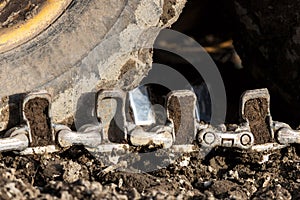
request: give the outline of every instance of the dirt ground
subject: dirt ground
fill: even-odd
[[[98,199],[102,198],[111,199],[171,199],[175,198],[186,199],[300,199],[300,192],[300,150],[293,146],[273,153],[268,156],[245,154],[226,149],[218,149],[211,151],[204,159],[197,153],[183,155],[174,163],[165,168],[147,173],[130,173],[118,171],[112,171],[108,173],[101,173],[105,168],[101,162],[93,157],[88,151],[81,147],[72,148],[56,154],[37,156],[19,156],[12,153],[4,153],[0,155],[0,199]],[[257,162],[264,158],[265,162],[260,164]]]

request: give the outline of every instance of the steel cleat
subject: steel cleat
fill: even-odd
[[[21,127],[16,127],[11,129],[6,132],[4,138],[0,140],[0,151],[15,151],[20,154],[37,154],[50,153],[60,150],[55,144],[55,132],[52,126],[50,113],[51,107],[51,96],[45,91],[39,91],[37,92],[28,93],[23,100],[22,103]]]
[[[37,91],[39,92],[34,92],[27,94],[23,101],[22,108],[22,114],[23,120],[28,128],[30,142],[30,146],[37,146],[42,145],[39,143],[49,143],[54,144],[55,140],[54,130],[52,129],[51,118],[51,98],[50,94],[45,91]],[[46,130],[47,128],[47,135],[34,135],[37,134],[43,134],[42,132]],[[41,125],[41,127],[36,127],[37,125]]]
[[[242,150],[253,151],[268,151],[277,149],[285,147],[287,145],[278,144],[275,140],[274,133],[283,127],[288,127],[288,125],[283,123],[277,122],[273,122],[270,112],[270,97],[269,93],[267,89],[258,89],[254,90],[249,90],[243,93],[241,97],[240,110],[240,115],[242,123],[235,126],[234,130],[227,131],[223,128],[210,127],[199,129],[197,139],[201,146],[208,147],[215,147],[219,146],[226,147],[234,147],[238,148]]]
[[[50,114],[51,106],[51,96],[45,91],[39,91],[37,92],[28,93],[23,100],[22,103],[21,127],[16,127],[11,129],[7,131],[4,138],[0,140],[0,151],[15,151],[21,154],[39,154],[50,153],[60,150],[55,144],[55,135],[52,126],[51,118]]]
[[[59,150],[55,145],[55,138],[54,131],[52,128],[50,113],[51,105],[51,96],[45,91],[40,91],[36,92],[33,92],[26,95],[22,103],[22,112],[21,121],[23,125],[21,128],[16,127],[16,128],[11,129],[5,134],[5,138],[0,140],[2,148],[0,146],[0,151],[7,151],[11,150],[16,151],[21,154],[32,154],[51,153]]]
[[[197,127],[208,126],[206,125],[201,125],[196,122],[196,97],[195,93],[189,90],[176,90],[178,91],[173,91],[168,94],[167,103],[166,108],[167,106],[167,115],[168,119],[172,125],[173,129],[172,134],[173,134],[174,144],[171,148],[175,151],[191,152],[195,150],[195,146],[193,143],[196,139],[196,133]]]
[[[250,130],[254,137],[254,144],[251,148],[251,150],[260,152],[261,151],[267,151],[279,149],[284,147],[287,145],[282,145],[277,143],[275,139],[274,132],[282,126],[286,126],[283,123],[273,122],[270,111],[270,96],[268,91],[265,87],[264,89],[249,90],[244,93],[241,98],[240,112],[242,121],[248,125]]]
[[[249,123],[250,129],[253,134],[255,138],[255,144],[262,144],[272,142],[274,142],[274,135],[273,131],[271,127],[272,122],[272,118],[270,112],[270,96],[268,90],[264,88],[264,89],[249,90],[243,93],[241,99],[240,114],[243,121]]]
[[[126,101],[126,93],[121,90],[99,90],[97,98],[97,105],[96,109],[98,118],[103,127],[102,136],[102,144],[121,143],[127,140],[127,123],[125,111]]]
[[[43,91],[34,92],[27,94],[23,101],[22,106],[22,119],[23,123],[25,123],[28,130],[29,147],[24,150],[19,153],[21,154],[35,154],[50,153],[60,150],[55,144],[55,134],[54,130],[52,126],[51,117],[51,103],[52,99],[50,94],[43,90]]]
[[[77,132],[71,131],[68,127],[60,125],[56,125],[55,128],[57,132],[57,138],[58,142],[61,147],[69,147],[75,145],[82,145],[91,152],[97,153],[102,153],[111,152],[115,149],[125,151],[130,147],[126,144],[124,142],[127,138],[126,122],[125,111],[125,107],[126,93],[121,90],[101,90],[97,93],[96,100],[95,111],[95,115],[98,120],[98,124],[87,124],[82,126]],[[116,103],[109,102],[115,99]],[[112,116],[111,114],[116,114]]]
[[[157,147],[167,148],[171,147],[173,143],[172,128],[166,124],[162,126],[156,124],[154,111],[151,103],[149,99],[149,94],[146,86],[142,86],[127,93],[121,90],[103,90],[99,92],[97,104],[97,115],[100,121],[103,122],[103,137],[102,144],[98,146],[98,150],[108,151],[112,148],[121,150],[126,148],[125,143],[128,147],[129,144],[137,147],[142,146],[153,145]],[[115,111],[114,116],[107,117],[107,112],[102,104],[104,100],[115,100],[116,104],[112,103],[106,104],[106,108],[109,106],[114,107]],[[125,108],[132,109],[128,113]]]
[[[177,145],[181,145],[192,144],[195,139],[196,133],[196,119],[195,115],[196,109],[196,96],[192,91],[188,90],[176,90],[178,91],[173,91],[169,93],[167,101],[167,116],[169,120],[172,124],[174,128],[173,131],[175,143]]]
[[[151,144],[151,145],[160,146],[163,148],[169,148],[173,145],[172,127],[168,126],[167,124],[163,125],[157,125],[156,123],[155,114],[153,110],[153,107],[150,101],[149,97],[148,88],[145,86],[141,86],[129,92],[129,98],[130,106],[133,112],[134,124],[130,123],[132,127],[128,126],[129,136],[129,142],[134,146],[145,146]]]

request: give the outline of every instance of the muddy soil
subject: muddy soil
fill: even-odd
[[[140,198],[145,199],[155,198],[160,199],[167,198],[172,199],[176,197],[186,199],[194,198],[201,199],[298,199],[300,187],[300,151],[294,146],[264,156],[266,162],[259,164],[248,158],[252,155],[239,153],[226,149],[217,149],[212,151],[204,158],[197,153],[184,154],[172,164],[162,169],[147,173],[132,173],[117,171],[102,172],[106,168],[101,161],[96,159],[82,147],[75,147],[55,154],[38,156],[19,156],[12,153],[4,153],[0,155],[0,199],[20,199],[24,198],[31,199],[98,199],[102,198],[111,199],[136,199]]]
[[[175,144],[190,144],[193,142],[194,136],[193,130],[195,126],[193,110],[195,109],[194,106],[196,100],[194,96],[187,96],[182,97],[175,96],[171,96],[168,105],[169,118],[171,119],[174,125],[174,130],[176,138]],[[187,133],[191,133],[188,136]]]
[[[246,102],[245,107],[245,117],[249,120],[250,128],[254,136],[257,145],[258,144],[262,144],[270,142],[272,142],[272,136],[270,130],[269,124],[268,109],[269,106],[266,99],[262,98],[255,98],[257,99],[252,99]]]

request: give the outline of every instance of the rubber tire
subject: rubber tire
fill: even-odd
[[[104,0],[100,1],[84,0],[75,0],[63,14],[55,23],[36,38],[8,52],[0,54],[0,63],[1,69],[0,74],[2,86],[0,90],[1,96],[9,95],[33,90],[44,86],[53,80],[58,78],[75,66],[102,40],[114,24],[118,19],[126,2],[122,1],[118,1]]]

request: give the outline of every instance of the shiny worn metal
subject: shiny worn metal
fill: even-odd
[[[277,139],[280,144],[286,144],[284,145],[291,144],[300,144],[300,130],[294,130],[290,128],[284,127],[280,129],[279,129],[277,133]]]
[[[7,137],[1,139],[0,142],[0,152],[11,151],[22,151],[26,149],[29,145],[28,133],[28,129],[26,127],[23,127],[19,128],[14,128],[8,131],[5,136]]]
[[[101,137],[102,129],[101,124],[97,125],[87,125],[77,132],[71,131],[70,129],[66,129],[60,130],[57,134],[57,138],[58,142],[61,147],[70,147],[76,145],[84,145],[85,147],[92,148],[101,145],[102,141]]]
[[[167,126],[162,126],[164,127],[157,127],[156,126],[154,130],[145,131],[142,127],[136,127],[130,134],[130,143],[134,146],[140,146],[153,145],[160,146],[163,148],[170,148],[173,144],[172,128]]]
[[[155,119],[151,103],[149,99],[149,95],[146,86],[142,86],[128,92],[129,96],[129,97],[131,109],[133,110],[134,116],[134,123],[139,126],[145,126],[150,125],[155,123]]]

